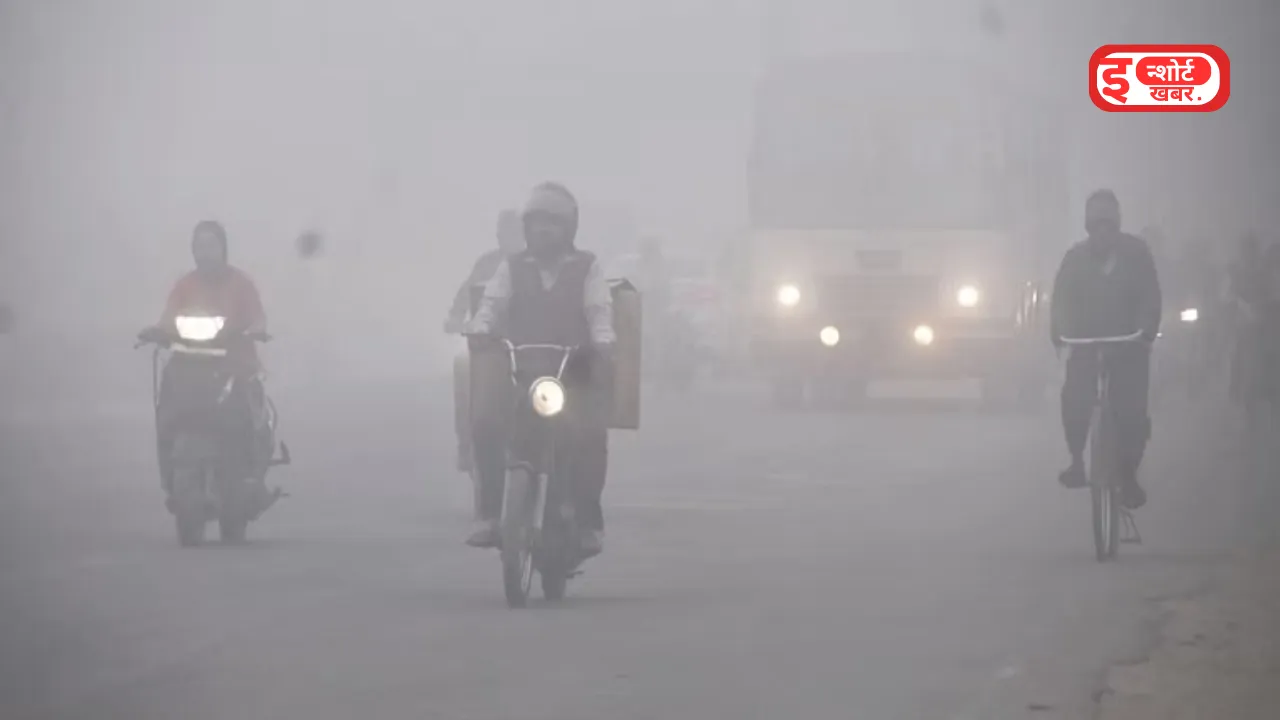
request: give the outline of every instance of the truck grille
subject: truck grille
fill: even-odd
[[[818,285],[819,303],[824,310],[848,317],[880,317],[888,315],[919,315],[926,316],[937,310],[940,284],[937,278],[916,276],[841,276],[823,278]]]

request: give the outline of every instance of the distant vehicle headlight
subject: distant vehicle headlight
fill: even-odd
[[[556,378],[544,377],[536,380],[531,385],[529,395],[533,409],[540,416],[546,418],[558,415],[564,408],[566,396],[564,387]]]
[[[964,285],[958,291],[956,297],[957,302],[961,307],[968,308],[976,307],[979,303],[981,298],[981,294],[978,288],[972,285]]]
[[[830,347],[834,347],[838,345],[840,341],[840,334],[839,329],[833,326],[827,326],[822,329],[819,334],[819,339],[824,346]]]
[[[176,316],[175,321],[175,327],[180,339],[196,342],[206,342],[214,339],[223,328],[225,324],[225,318],[218,316]]]
[[[1180,317],[1181,321],[1185,323],[1192,323],[1197,322],[1199,318],[1198,309],[1196,308],[1189,308],[1182,311]]]
[[[935,334],[933,329],[927,325],[918,325],[913,332],[913,339],[918,345],[925,346],[931,345],[935,339]]]
[[[790,284],[786,284],[779,287],[776,294],[776,300],[781,306],[790,308],[798,305],[801,299],[801,294],[800,290],[797,286]]]

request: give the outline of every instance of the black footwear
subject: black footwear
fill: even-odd
[[[1070,466],[1059,474],[1059,481],[1062,486],[1071,489],[1078,489],[1087,486],[1087,477],[1082,461],[1078,460],[1073,460]]]
[[[1137,480],[1136,473],[1129,473],[1124,476],[1121,483],[1121,497],[1122,503],[1127,510],[1136,510],[1144,506],[1147,501],[1146,493]]]

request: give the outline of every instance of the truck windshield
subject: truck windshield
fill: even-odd
[[[934,92],[915,86],[908,92],[802,82],[768,85],[758,99],[749,181],[753,222],[762,226],[844,228],[890,227],[937,228],[991,228],[999,226],[1006,199],[1007,179],[1004,144],[999,119],[981,95]]]

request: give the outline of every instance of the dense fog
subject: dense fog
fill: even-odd
[[[746,225],[743,175],[754,81],[769,59],[802,53],[875,49],[978,48],[1059,99],[1072,132],[1073,202],[1097,184],[1116,187],[1134,227],[1154,222],[1214,241],[1275,222],[1276,150],[1265,134],[1276,125],[1275,52],[1255,30],[1277,12],[1263,0],[1225,4],[1167,3],[784,3],[701,1],[630,3],[515,2],[443,3],[313,0],[203,3],[151,0],[4,2],[0,76],[3,172],[1,293],[14,307],[28,345],[47,334],[77,334],[101,348],[151,320],[169,283],[188,266],[188,232],[197,219],[220,219],[230,231],[234,261],[257,275],[281,343],[278,355],[307,346],[313,371],[325,360],[362,373],[405,371],[438,361],[447,342],[437,331],[443,306],[473,257],[491,244],[494,213],[519,202],[532,182],[549,178],[566,182],[583,199],[583,246],[624,245],[646,233],[691,247],[727,242]],[[1124,116],[1099,113],[1088,103],[1083,80],[1088,53],[1101,41],[1180,40],[1220,43],[1232,55],[1235,80],[1229,107],[1210,116]],[[324,233],[325,253],[309,263],[296,258],[292,239],[308,228]]]

